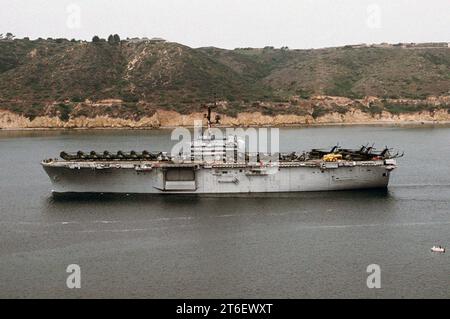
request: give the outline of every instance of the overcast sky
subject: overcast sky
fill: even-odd
[[[91,39],[94,34],[104,37],[112,33],[118,33],[122,38],[131,37],[160,37],[194,47],[211,46],[226,48],[246,47],[285,46],[292,48],[314,48],[362,43],[433,42],[450,42],[450,0],[235,0],[46,0],[0,0],[0,33],[11,32],[18,37],[59,37],[83,39]]]

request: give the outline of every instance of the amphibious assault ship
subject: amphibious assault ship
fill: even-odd
[[[300,153],[295,152],[270,154],[264,153],[249,153],[242,147],[243,141],[236,135],[217,139],[211,132],[211,108],[205,116],[208,127],[198,138],[190,143],[190,148],[185,152],[175,155],[164,152],[143,151],[91,152],[61,152],[60,159],[49,159],[41,162],[53,185],[52,192],[56,194],[67,193],[114,193],[137,194],[225,194],[349,190],[356,189],[387,188],[392,170],[396,169],[396,158],[402,156],[398,152],[394,154],[388,147],[378,152],[371,146],[365,146],[355,149],[346,149],[337,145],[330,149],[314,149]],[[216,115],[216,124],[221,119]]]

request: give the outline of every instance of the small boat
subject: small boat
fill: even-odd
[[[445,248],[444,248],[440,246],[433,246],[431,249],[432,252],[445,253]]]

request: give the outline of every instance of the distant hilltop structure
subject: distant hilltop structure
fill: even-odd
[[[343,47],[345,48],[365,48],[369,47],[376,48],[414,48],[450,48],[450,42],[446,42],[426,43],[416,43],[410,42],[412,43],[399,43],[395,44],[387,43],[371,44],[361,43],[363,44],[347,45]]]
[[[150,39],[146,37],[141,38],[137,37],[133,37],[135,38],[127,39],[128,42],[133,43],[163,43],[167,42],[166,40],[160,37],[154,37]]]
[[[153,43],[162,43],[166,42],[166,40],[162,38],[158,37],[154,37],[149,40],[149,41]]]

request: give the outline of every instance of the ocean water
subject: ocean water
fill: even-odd
[[[324,127],[280,129],[281,151],[304,150],[314,147],[329,147],[339,142],[342,146],[355,147],[371,142],[380,148],[387,145],[405,152],[405,156],[399,160],[387,191],[324,192],[243,196],[231,198],[176,196],[119,196],[53,199],[49,180],[39,163],[42,159],[57,156],[61,150],[169,150],[172,144],[169,131],[100,130],[96,131],[0,131],[0,298],[104,298],[428,298],[450,298],[450,253],[438,254],[429,251],[433,245],[450,246],[450,126],[399,127],[381,126]],[[75,263],[81,267],[81,289],[68,289],[66,267]],[[367,284],[367,265],[379,264],[381,272],[381,289],[368,289]]]

